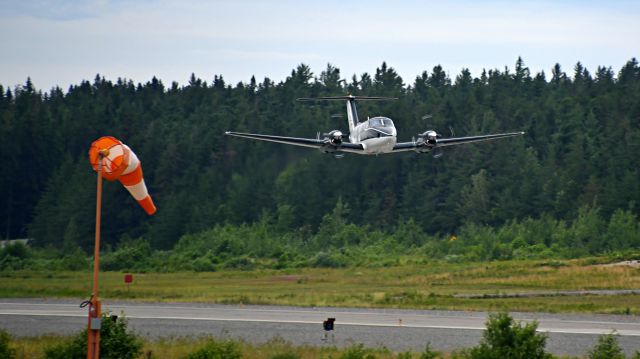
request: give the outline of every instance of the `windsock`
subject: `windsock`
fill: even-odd
[[[156,208],[149,194],[144,181],[141,164],[135,153],[126,145],[114,137],[108,136],[104,136],[93,142],[89,151],[89,156],[90,162],[94,170],[98,171],[100,163],[102,163],[101,173],[103,178],[112,181],[119,180],[146,212],[150,215],[156,213]]]

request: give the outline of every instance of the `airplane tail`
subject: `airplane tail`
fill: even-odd
[[[344,96],[329,96],[325,97],[305,98],[299,98],[295,101],[312,101],[335,100],[347,100],[347,113],[348,119],[349,133],[353,133],[354,128],[358,125],[359,121],[357,113],[356,104],[355,105],[356,100],[361,101],[367,101],[390,100],[397,100],[397,98],[390,97],[370,96],[358,96],[348,95]]]

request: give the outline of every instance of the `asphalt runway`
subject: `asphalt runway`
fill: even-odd
[[[385,347],[395,351],[422,351],[428,342],[434,349],[447,351],[474,346],[480,341],[488,313],[476,312],[334,308],[310,308],[263,306],[216,305],[183,303],[136,303],[104,301],[103,310],[128,317],[131,328],[144,337],[151,338],[187,336],[211,336],[227,338],[240,338],[253,343],[262,343],[278,337],[295,344],[348,346],[362,342],[366,347]],[[513,317],[524,322],[539,321],[538,331],[548,333],[547,350],[555,354],[580,356],[586,354],[595,344],[599,335],[615,332],[619,335],[618,340],[628,356],[640,349],[640,317],[615,315],[583,315],[528,313],[512,313]],[[78,308],[80,301],[60,300],[0,299],[0,327],[19,337],[24,337],[48,334],[71,334],[83,329],[87,322],[87,309]],[[329,317],[336,318],[335,329],[326,341],[322,340],[323,335],[322,322]]]

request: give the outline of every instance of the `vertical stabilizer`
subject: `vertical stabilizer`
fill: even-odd
[[[354,98],[350,96],[347,100],[347,113],[348,119],[349,133],[353,133],[355,127],[359,122],[356,106]]]

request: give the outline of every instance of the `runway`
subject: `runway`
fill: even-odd
[[[411,310],[332,308],[311,308],[259,306],[216,305],[181,303],[137,303],[104,301],[103,310],[129,318],[130,327],[141,335],[149,338],[208,335],[238,338],[257,343],[265,342],[277,336],[296,344],[345,346],[360,343],[372,347],[386,347],[395,351],[413,350],[421,352],[428,341],[435,349],[449,351],[476,345],[481,338],[488,314],[480,312],[433,311]],[[616,332],[621,345],[629,355],[640,348],[640,318],[635,316],[605,315],[582,315],[527,313],[511,313],[514,318],[526,322],[538,320],[538,331],[548,333],[547,349],[554,354],[567,355],[584,355],[595,345],[598,335]],[[60,334],[70,334],[83,329],[86,324],[87,310],[79,308],[80,299],[76,302],[66,300],[2,299],[0,303],[0,327],[17,336],[33,336],[51,333]],[[330,317],[336,318],[335,327],[328,343],[321,340],[323,333],[322,322]]]

